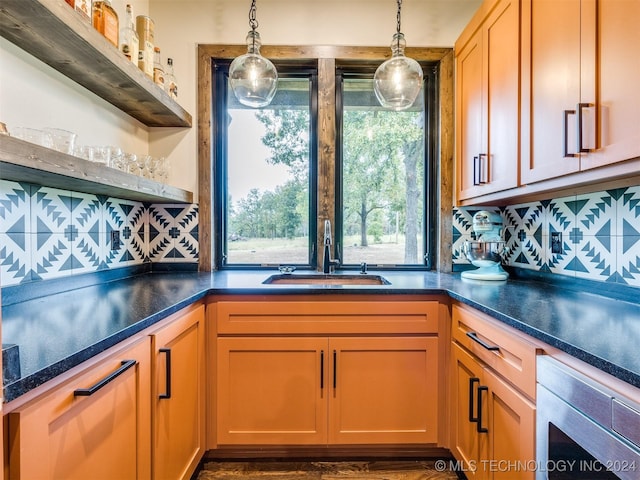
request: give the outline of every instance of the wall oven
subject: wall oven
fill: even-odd
[[[548,356],[540,355],[537,362],[537,380],[536,454],[537,460],[536,480],[562,480],[566,479],[597,480],[615,479],[640,480],[640,400],[624,397],[603,385]]]

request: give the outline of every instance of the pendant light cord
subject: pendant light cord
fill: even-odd
[[[402,0],[397,0],[397,34],[401,33],[401,12]],[[400,42],[400,36],[398,34],[397,38],[397,47],[399,50]]]
[[[257,14],[256,0],[252,0],[252,3],[249,12],[249,24],[251,28],[254,33],[258,27]],[[253,35],[253,49],[255,52],[255,35]]]

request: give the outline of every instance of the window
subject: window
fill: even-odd
[[[323,205],[335,206],[334,244],[343,269],[358,268],[363,261],[373,268],[429,269],[433,267],[434,223],[436,188],[433,181],[437,154],[437,91],[437,65],[424,64],[425,80],[423,90],[413,107],[404,112],[391,112],[380,107],[373,91],[373,74],[378,62],[353,66],[339,65],[335,72],[336,98],[336,138],[326,138],[328,129],[318,132],[318,68],[286,62],[277,65],[279,76],[277,95],[269,106],[261,109],[247,108],[237,102],[228,84],[228,60],[213,63],[214,149],[212,153],[214,169],[214,255],[217,268],[250,268],[293,264],[300,268],[317,269],[318,185],[322,180],[318,178],[318,135],[323,134],[324,143],[335,144],[336,157],[326,161],[336,161],[335,198],[321,198]]]
[[[340,91],[339,112],[339,177],[338,188],[340,201],[336,202],[336,218],[340,220],[341,256],[343,266],[353,266],[365,262],[369,265],[391,267],[419,267],[430,266],[430,214],[426,200],[434,197],[432,189],[428,184],[433,163],[428,144],[429,113],[425,107],[430,100],[432,78],[426,71],[423,89],[412,107],[404,111],[396,112],[381,107],[373,91],[373,69],[368,72],[361,67],[339,70]]]
[[[246,107],[238,103],[228,83],[228,64],[216,72],[217,99],[219,152],[217,166],[217,177],[224,180],[218,196],[218,217],[217,242],[219,249],[220,266],[270,266],[282,264],[308,266],[315,262],[313,243],[315,239],[315,200],[314,175],[316,162],[315,117],[315,73],[307,69],[292,71],[280,67],[277,93],[270,106],[259,109]]]

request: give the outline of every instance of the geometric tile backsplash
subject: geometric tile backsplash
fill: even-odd
[[[593,280],[617,283],[640,287],[640,186],[636,186],[603,191],[587,194],[497,208],[460,207],[454,209],[453,222],[453,265],[469,264],[462,251],[463,242],[472,238],[472,217],[477,210],[486,209],[500,213],[505,227],[504,236],[506,243],[505,264],[517,267]],[[551,253],[551,232],[558,232],[562,234],[561,253]]]
[[[198,206],[193,204],[151,204],[119,199],[102,195],[80,193],[21,182],[0,180],[0,266],[1,284],[5,286],[151,262],[198,262]],[[112,231],[119,231],[119,243],[112,248]]]
[[[194,204],[152,204],[56,189],[28,183],[0,180],[0,283],[5,286],[151,262],[197,263],[199,250],[198,235],[198,206]],[[557,274],[640,287],[640,185],[574,196],[503,207],[455,207],[453,211],[453,239],[452,258],[455,271],[469,263],[462,251],[463,242],[472,238],[472,217],[479,210],[492,210],[502,215],[506,245],[504,263],[511,266]],[[551,253],[551,232],[562,233],[562,253]],[[111,249],[113,230],[119,230],[119,245]]]

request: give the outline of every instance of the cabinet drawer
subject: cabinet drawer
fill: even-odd
[[[494,320],[487,316],[468,307],[454,304],[452,308],[452,319],[453,323],[452,334],[453,339],[464,347],[524,393],[531,398],[535,398],[536,366],[536,355],[539,348],[509,327],[500,325]]]
[[[280,334],[285,333],[308,334],[370,333],[410,333],[415,334],[438,333],[438,301],[374,301],[370,302],[360,301],[221,301],[216,304],[216,320],[218,334]]]

